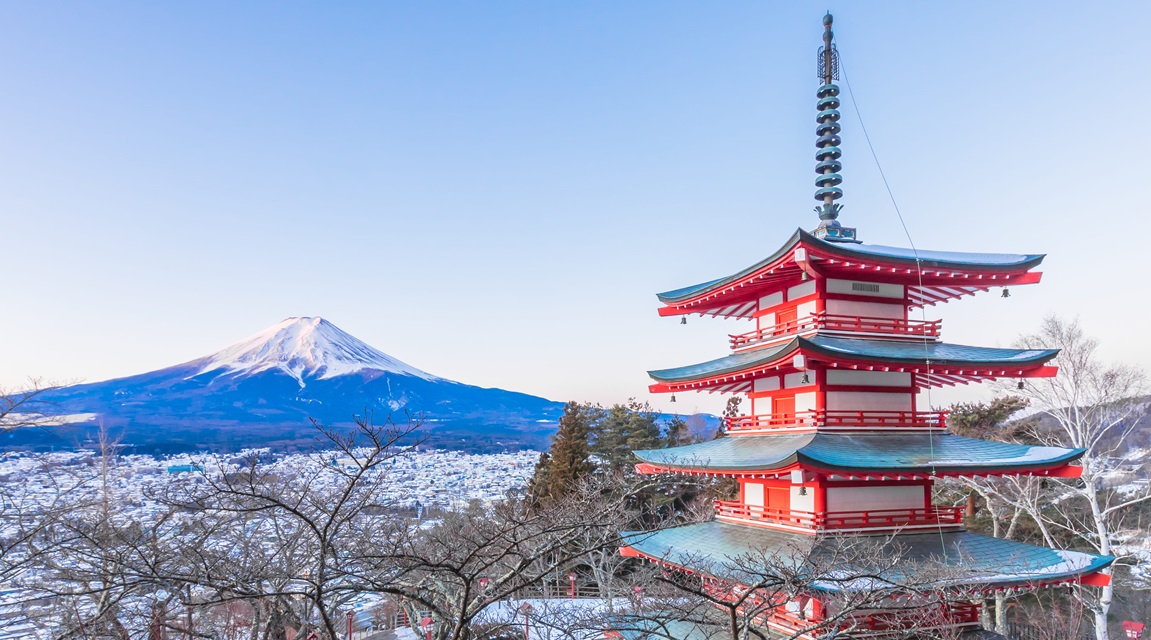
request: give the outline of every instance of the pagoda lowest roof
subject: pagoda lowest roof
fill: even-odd
[[[844,338],[816,334],[810,337],[799,336],[775,346],[745,351],[701,363],[666,369],[648,371],[649,376],[660,383],[680,383],[751,371],[785,361],[793,352],[802,351],[836,361],[856,361],[916,365],[929,363],[937,370],[967,367],[974,369],[990,368],[1021,372],[1049,361],[1058,354],[1058,350],[1044,349],[1016,349],[981,347],[930,342]]]
[[[799,434],[728,436],[701,443],[664,449],[638,450],[633,452],[641,461],[661,470],[703,470],[722,473],[745,473],[780,470],[796,465],[849,475],[926,474],[955,475],[1008,473],[1060,468],[1081,457],[1085,450],[987,441],[948,434],[843,434],[809,433]]]
[[[940,569],[935,587],[962,586],[996,587],[1047,584],[1077,580],[1098,572],[1111,564],[1115,558],[1074,551],[1058,550],[961,531],[914,533],[867,537],[882,548],[876,550],[879,557],[890,553],[898,558],[892,570],[879,578],[896,587],[931,567]],[[777,557],[786,563],[788,555],[796,558],[789,563],[800,568],[805,553],[817,567],[821,555],[830,558],[839,551],[840,537],[816,537],[759,527],[716,521],[711,521],[650,532],[623,533],[625,546],[639,555],[723,579],[756,581],[741,565],[741,559],[753,563],[756,557]],[[853,567],[841,565],[836,567],[835,576],[811,576],[815,588],[830,592],[852,591],[875,587],[877,578],[852,578]],[[866,573],[868,568],[859,567],[859,573]]]

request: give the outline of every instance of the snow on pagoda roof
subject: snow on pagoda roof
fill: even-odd
[[[685,312],[702,311],[710,307],[709,299],[717,300],[729,297],[753,284],[766,283],[801,275],[795,256],[802,246],[812,264],[843,271],[866,264],[872,267],[887,267],[898,276],[916,275],[911,298],[916,301],[929,304],[999,285],[1033,283],[1037,278],[1019,280],[1022,275],[1042,262],[1044,254],[1011,254],[925,250],[875,245],[824,241],[801,229],[797,229],[784,245],[766,258],[734,274],[702,283],[657,294],[661,302]],[[960,292],[936,291],[938,286],[973,289]]]
[[[875,476],[905,473],[978,475],[1034,471],[1064,466],[1083,455],[1084,450],[987,441],[946,434],[837,434],[815,433],[809,434],[730,436],[696,444],[672,448],[633,451],[638,459],[661,470],[706,470],[712,472],[744,473],[784,469],[796,465],[825,470],[851,472],[843,475]]]
[[[961,531],[897,534],[882,542],[885,551],[898,554],[900,561],[891,573],[882,577],[897,584],[933,565],[940,569],[940,585],[984,585],[988,587],[1048,584],[1073,580],[1102,570],[1114,561],[1113,557],[1053,549]],[[837,540],[719,521],[713,521],[648,532],[624,533],[625,544],[636,554],[707,574],[723,573],[738,581],[740,571],[734,563],[752,553],[768,556],[809,554],[817,560],[820,554],[835,554]],[[874,587],[873,579],[843,580],[852,574],[852,567],[842,567],[842,573],[814,583],[825,591],[849,591]]]
[[[801,351],[821,360],[832,362],[854,361],[916,365],[925,364],[930,360],[932,371],[941,376],[958,367],[1005,369],[1005,374],[997,377],[1011,377],[1025,368],[1043,364],[1056,356],[1059,350],[1017,349],[981,347],[929,342],[859,339],[815,335],[811,337],[798,337],[777,346],[740,352],[701,363],[666,369],[648,371],[649,376],[661,384],[712,379],[729,374],[752,374],[758,369],[786,364],[790,366],[789,358],[794,352]],[[655,387],[652,391],[666,391]]]

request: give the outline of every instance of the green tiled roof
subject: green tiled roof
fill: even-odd
[[[801,242],[846,258],[854,257],[858,259],[877,258],[890,262],[912,265],[916,265],[916,252],[910,249],[879,245],[836,243],[824,241],[799,228],[782,247],[764,259],[734,274],[706,282],[658,294],[658,298],[664,303],[676,303],[699,295],[732,282],[736,282],[745,277],[776,261]],[[918,250],[918,257],[923,269],[939,269],[973,267],[986,270],[1003,269],[1029,269],[1041,263],[1045,255],[1039,254],[1009,254],[954,252],[927,250]]]
[[[1095,572],[1109,565],[1115,558],[1078,552],[1057,550],[962,531],[952,532],[910,533],[867,537],[882,545],[881,554],[896,554],[900,560],[893,571],[882,577],[898,585],[906,576],[923,573],[925,566],[942,567],[941,579],[949,584],[988,585],[1011,585],[1070,578]],[[835,553],[836,537],[817,537],[719,521],[713,521],[650,532],[633,532],[624,534],[626,544],[647,556],[713,575],[721,573],[739,581],[752,557],[804,558],[809,553],[813,560],[810,566],[819,567],[819,556]],[[865,587],[844,586],[842,579],[853,576],[853,567],[840,565],[839,586],[825,582],[824,588],[830,591]],[[811,576],[815,581],[824,576]]]
[[[742,371],[762,364],[767,364],[800,349],[833,357],[839,356],[847,360],[863,360],[894,363],[923,364],[929,359],[933,364],[944,366],[1000,367],[1041,364],[1055,357],[1059,350],[1017,349],[996,348],[925,342],[844,338],[816,335],[809,338],[797,337],[778,346],[742,352],[698,364],[647,372],[658,382],[681,382]]]
[[[641,461],[674,468],[708,469],[718,471],[749,471],[775,469],[799,462],[830,469],[871,471],[974,472],[988,470],[1043,467],[1065,464],[1080,457],[1084,450],[985,441],[948,434],[817,434],[732,436],[696,444],[665,449],[641,450],[633,452]]]
[[[642,618],[629,618],[621,615],[614,618],[609,623],[611,630],[617,633],[626,640],[656,640],[664,638],[679,640],[705,640],[724,637],[725,631],[721,628],[701,625],[700,623],[674,619],[674,613],[665,613],[657,612],[646,615]],[[726,635],[730,636],[729,630]]]

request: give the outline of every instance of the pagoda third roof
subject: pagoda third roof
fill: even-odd
[[[731,283],[736,282],[778,261],[801,243],[825,253],[833,254],[846,259],[867,260],[879,260],[893,264],[910,265],[918,265],[924,269],[987,270],[1000,270],[1025,271],[1042,263],[1045,254],[1012,254],[918,250],[880,245],[826,242],[801,229],[797,230],[781,248],[762,260],[732,275],[694,285],[656,294],[662,302],[672,304],[690,299]]]
[[[821,556],[837,565],[825,576],[810,576],[815,585],[826,591],[852,591],[874,586],[876,579],[898,585],[908,581],[922,583],[927,575],[939,586],[966,585],[1002,586],[1066,580],[1096,572],[1112,564],[1114,557],[1047,548],[963,531],[897,534],[893,536],[869,538],[877,547],[874,551],[860,547],[860,556],[869,551],[879,560],[890,554],[899,559],[875,578],[854,578],[853,573],[868,574],[868,566],[851,567],[851,552],[837,546],[844,538],[817,537],[719,521],[711,521],[650,532],[624,533],[625,544],[646,556],[715,576],[739,581],[754,580],[756,559],[794,557],[793,566],[807,565],[818,570]],[[855,564],[866,563],[861,557]]]
[[[929,359],[934,364],[952,366],[1027,365],[1045,362],[1057,356],[1058,350],[993,348],[928,342],[857,339],[816,335],[810,338],[799,337],[777,346],[737,353],[702,363],[667,369],[649,371],[649,376],[658,382],[681,382],[737,372],[771,363],[801,349],[835,358],[893,363],[922,364]]]
[[[785,468],[797,462],[824,469],[844,471],[970,473],[1061,466],[1080,457],[1085,450],[986,441],[947,434],[814,434],[731,436],[696,444],[665,449],[638,450],[633,453],[642,461],[661,467],[675,469],[703,469],[722,472],[752,472]]]

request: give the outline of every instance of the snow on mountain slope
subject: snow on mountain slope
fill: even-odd
[[[303,387],[307,378],[324,379],[370,370],[406,375],[430,381],[437,381],[442,379],[413,367],[374,348],[319,317],[292,317],[209,356],[189,363],[197,368],[197,375],[223,369],[226,374],[244,376],[277,369],[293,377]]]

